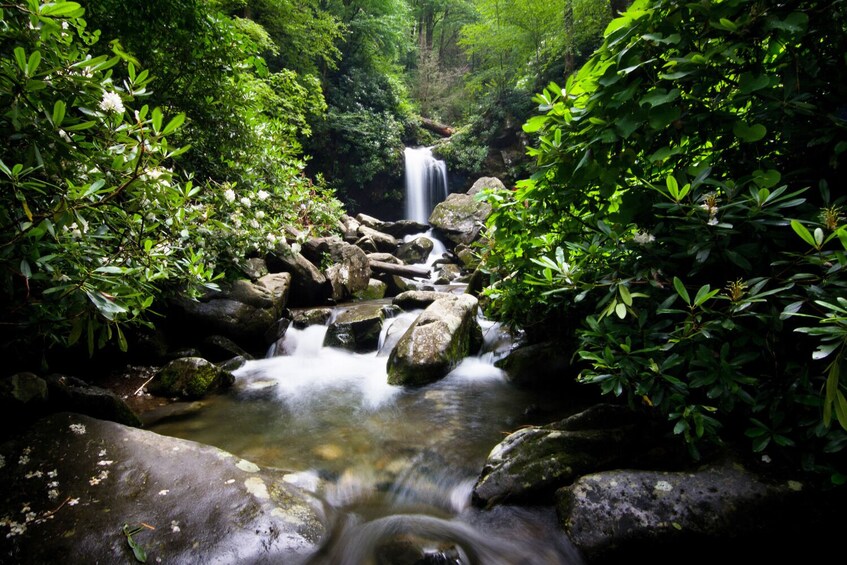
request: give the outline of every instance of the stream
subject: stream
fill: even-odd
[[[324,501],[329,532],[320,549],[306,561],[310,565],[402,565],[406,564],[507,565],[575,565],[583,562],[557,523],[553,507],[496,506],[486,511],[471,505],[472,488],[492,448],[508,434],[523,425],[546,423],[570,414],[556,396],[514,388],[494,363],[509,351],[514,338],[499,325],[479,318],[485,342],[480,355],[466,358],[442,380],[422,388],[387,385],[386,363],[392,347],[421,311],[403,313],[384,322],[377,350],[363,354],[323,346],[327,325],[288,329],[283,342],[271,348],[266,359],[250,361],[235,372],[236,383],[230,392],[205,400],[201,409],[153,424],[152,431],[218,447],[260,465],[288,471],[287,480]],[[406,149],[407,190],[406,217],[425,223],[435,205],[447,196],[446,168],[427,148]],[[431,267],[446,248],[431,232],[406,237],[406,242],[421,235],[432,239],[433,249],[425,265]],[[439,288],[442,292],[463,292],[464,285]]]
[[[325,500],[331,532],[321,550],[309,563],[346,564],[388,563],[523,564],[575,564],[581,561],[556,523],[554,509],[500,506],[486,511],[471,506],[471,490],[490,450],[508,433],[525,424],[550,421],[564,412],[552,398],[513,387],[493,362],[503,354],[504,334],[497,325],[481,320],[487,342],[482,355],[467,358],[443,380],[420,389],[387,385],[386,359],[400,332],[390,332],[392,325],[407,326],[420,312],[410,312],[386,321],[379,350],[364,355],[322,346],[326,325],[288,330],[283,348],[291,354],[250,361],[235,373],[237,382],[231,392],[208,399],[201,410],[154,424],[151,431],[216,446],[258,464],[290,471],[289,481]]]

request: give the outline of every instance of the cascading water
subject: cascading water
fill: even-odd
[[[468,358],[442,380],[425,387],[399,387],[387,385],[386,356],[399,335],[418,313],[408,312],[386,320],[378,352],[356,353],[321,346],[326,326],[311,326],[305,329],[289,328],[273,357],[251,361],[235,372],[237,382],[229,394],[208,398],[202,411],[151,425],[153,431],[217,446],[262,466],[291,470],[284,480],[325,500],[329,535],[317,554],[307,557],[305,565],[353,565],[424,562],[463,565],[578,565],[582,561],[556,523],[554,509],[502,506],[485,511],[471,506],[471,488],[491,448],[503,438],[502,432],[529,422],[526,411],[561,415],[554,398],[513,387],[485,356]],[[498,357],[499,326],[483,323],[487,351]],[[423,559],[407,560],[410,546]]]
[[[406,218],[422,223],[427,223],[433,208],[447,197],[447,171],[445,161],[438,160],[433,157],[431,149],[427,148],[405,148],[406,201]]]
[[[322,346],[328,327],[289,328],[264,359],[249,361],[234,373],[237,381],[232,392],[210,399],[204,409],[189,418],[154,424],[156,432],[214,445],[263,466],[292,470],[284,480],[321,498],[326,503],[328,537],[316,554],[306,558],[305,565],[353,565],[417,563],[449,563],[457,565],[577,565],[583,562],[557,524],[553,508],[533,509],[505,506],[483,511],[471,505],[471,489],[490,449],[502,439],[502,431],[528,423],[526,411],[561,415],[554,399],[511,386],[494,362],[508,351],[513,336],[498,324],[479,319],[485,342],[481,356],[465,358],[446,378],[425,387],[398,387],[387,384],[387,356],[421,311],[412,311],[384,321],[377,350],[362,354]],[[429,149],[406,149],[407,218],[426,224],[434,206],[447,197],[446,165],[434,159]],[[433,250],[424,264],[430,268],[446,249],[430,231],[406,238],[426,237],[433,241]]]

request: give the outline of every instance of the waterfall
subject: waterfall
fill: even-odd
[[[446,164],[442,161],[434,158],[430,148],[405,148],[406,190],[406,218],[422,223],[427,223],[433,208],[447,197],[447,175]]]

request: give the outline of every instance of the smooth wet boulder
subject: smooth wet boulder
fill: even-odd
[[[390,354],[387,365],[388,371],[388,383],[395,385],[407,385],[420,386],[439,380],[448,374],[460,361],[471,353],[471,345],[481,332],[476,317],[478,305],[477,299],[469,295],[449,295],[434,302],[425,309],[400,339]]]
[[[63,412],[41,420],[22,435],[0,446],[0,476],[5,494],[0,499],[0,561],[7,563],[54,563],[58,560],[79,563],[136,563],[124,531],[138,530],[131,538],[144,552],[148,563],[303,563],[326,533],[319,501],[288,484],[282,472],[263,468],[218,449],[80,415]]]
[[[383,305],[378,303],[365,303],[348,307],[338,313],[328,328],[323,344],[328,347],[335,347],[357,352],[364,352],[376,350],[379,342],[379,337],[384,319]]]
[[[598,405],[553,424],[523,428],[509,435],[492,450],[473,489],[473,504],[484,507],[510,502],[536,501],[551,496],[555,490],[572,482],[583,474],[613,467],[623,462],[641,447],[638,416],[626,408],[610,405]]]
[[[693,563],[713,563],[718,559],[744,555],[756,562],[770,562],[772,557],[781,555],[785,548],[800,541],[804,562],[824,562],[812,558],[823,550],[811,539],[817,539],[825,546],[826,532],[838,528],[825,518],[835,507],[806,489],[801,482],[789,480],[770,481],[729,461],[686,472],[662,472],[647,470],[613,470],[585,475],[556,493],[559,520],[568,536],[590,563],[615,563],[627,561],[631,555],[649,552],[654,563],[677,563],[689,560],[681,555],[690,555]]]
[[[196,357],[184,357],[171,362],[158,371],[155,377],[147,386],[147,392],[159,396],[195,399],[231,386],[235,382],[232,374],[221,369],[212,363],[202,358]]]
[[[482,227],[492,211],[492,206],[486,202],[478,201],[473,195],[453,193],[448,195],[447,199],[436,205],[428,221],[437,232],[456,244],[469,244],[477,239]]]
[[[426,237],[418,237],[410,241],[400,245],[396,253],[397,257],[407,264],[416,264],[425,263],[429,256],[434,246],[432,240]]]

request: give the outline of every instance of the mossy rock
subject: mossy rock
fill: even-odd
[[[147,387],[148,392],[157,396],[178,397],[191,399],[199,398],[227,387],[235,381],[232,374],[221,369],[212,363],[202,358],[196,357],[184,357],[173,361],[161,369],[154,379]]]

